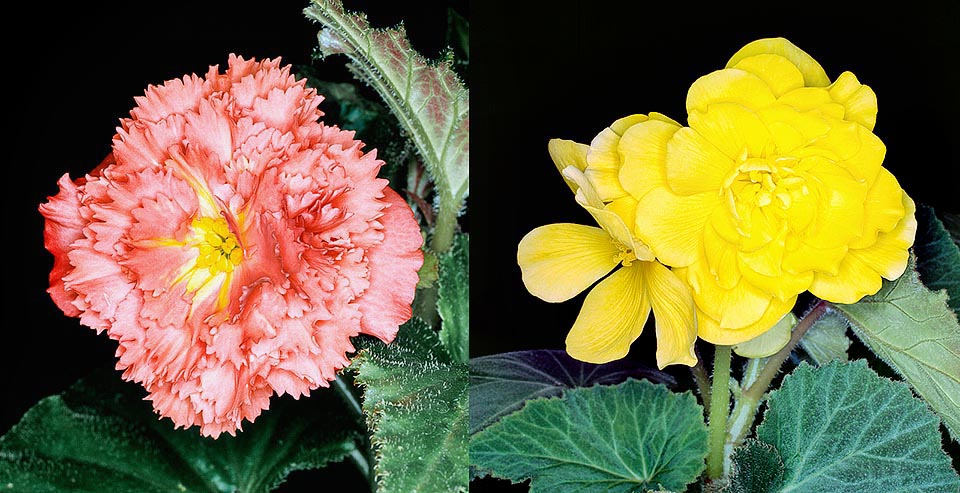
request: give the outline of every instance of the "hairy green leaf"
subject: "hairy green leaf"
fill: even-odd
[[[960,432],[960,325],[955,314],[946,304],[946,295],[943,291],[932,292],[921,283],[912,261],[905,272],[897,281],[885,281],[879,292],[851,305],[838,304],[834,306],[849,320],[855,333],[869,348],[903,376],[940,416],[956,441]]]
[[[813,361],[819,366],[834,360],[838,360],[844,362],[848,361],[848,351],[851,341],[845,333],[850,323],[836,311],[830,310],[814,324],[800,340],[800,344]]]
[[[324,26],[318,36],[320,51],[324,57],[343,53],[351,59],[349,67],[355,75],[376,90],[409,133],[437,186],[441,209],[459,210],[469,191],[469,96],[467,90],[452,69],[450,60],[446,59],[436,63],[429,63],[411,47],[402,26],[394,29],[372,29],[363,13],[347,12],[339,0],[313,0],[313,4],[305,9],[306,16],[319,22]]]
[[[466,363],[469,358],[469,235],[461,234],[456,237],[452,248],[441,256],[439,268],[439,290],[438,311],[442,321],[442,326],[439,337],[455,360],[459,363]]]
[[[723,491],[727,493],[769,493],[776,492],[783,480],[784,464],[776,448],[771,445],[753,439],[749,439],[734,451],[732,459],[733,467],[730,483]]]
[[[600,386],[567,390],[562,398],[540,399],[528,402],[523,409],[505,417],[477,434],[471,439],[471,461],[484,471],[516,482],[531,479],[531,493],[609,492],[613,493],[663,489],[681,491],[699,476],[705,466],[707,432],[703,420],[703,410],[691,393],[675,394],[662,385],[632,379],[618,386]]]
[[[676,380],[668,374],[625,360],[620,360],[600,365],[588,363],[573,359],[564,350],[530,350],[504,353],[470,359],[470,434],[474,434],[505,416],[521,408],[525,402],[537,398],[558,396],[568,389],[598,385],[609,385],[621,383],[628,378],[647,379],[653,382],[676,386]]]
[[[201,437],[196,429],[176,430],[168,419],[159,420],[143,397],[142,388],[135,384],[122,382],[117,374],[105,372],[80,381],[62,394],[45,398],[27,412],[18,424],[0,439],[0,491],[121,492],[267,492],[277,486],[294,470],[317,468],[351,454],[361,457],[356,444],[362,437],[362,424],[350,416],[340,398],[333,390],[319,389],[313,397],[296,402],[289,398],[275,399],[270,408],[235,437],[224,435],[217,439]]]
[[[763,420],[757,429],[757,439],[776,448],[784,464],[783,482],[773,492],[833,493],[839,491],[890,492],[934,492],[957,491],[960,481],[941,445],[938,419],[905,385],[879,376],[868,367],[864,359],[850,363],[832,362],[817,368],[804,363],[784,379],[781,388],[771,393]]]
[[[960,314],[960,250],[943,224],[937,217],[933,209],[927,206],[919,206],[916,212],[918,227],[914,249],[917,259],[917,270],[924,285],[933,290],[945,289],[949,297],[948,303],[955,313]]]
[[[467,366],[452,361],[434,332],[417,318],[402,326],[395,341],[388,345],[375,341],[366,341],[355,361],[358,383],[364,387],[363,410],[372,433],[372,441],[377,457],[375,469],[380,493],[447,492],[467,491],[468,478],[467,457]]]

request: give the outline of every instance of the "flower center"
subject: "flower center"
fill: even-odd
[[[783,157],[772,161],[760,158],[747,158],[729,174],[724,183],[723,190],[735,197],[737,202],[744,202],[753,207],[766,207],[771,206],[781,209],[789,209],[795,199],[810,194],[804,179],[790,166],[797,162],[796,158]]]
[[[207,268],[211,275],[222,273],[231,273],[236,266],[240,264],[243,258],[243,251],[235,235],[231,231],[227,222],[224,218],[199,217],[193,221],[192,227],[200,239],[198,246],[199,252],[196,264],[197,269]]]
[[[775,238],[781,237],[788,230],[801,230],[811,222],[814,213],[805,171],[798,158],[789,156],[751,157],[744,150],[733,170],[725,179],[719,191],[720,195],[725,198],[726,208],[737,232],[754,247],[762,246]]]
[[[621,263],[626,267],[629,267],[638,258],[635,252],[630,248],[619,243],[619,242],[613,241],[619,250],[617,257],[617,261]]]

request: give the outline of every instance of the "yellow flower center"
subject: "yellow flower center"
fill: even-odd
[[[243,258],[243,251],[235,235],[231,232],[228,224],[224,218],[199,217],[193,221],[192,226],[200,241],[197,245],[199,253],[195,267],[199,269],[206,268],[212,276],[221,273],[231,273],[236,266],[240,264]]]
[[[726,198],[727,210],[736,223],[736,229],[743,236],[749,238],[760,232],[768,240],[787,228],[795,230],[806,226],[810,219],[806,200],[810,192],[803,167],[797,158],[788,156],[750,157],[744,152],[731,172],[725,179],[719,191],[720,195]]]
[[[614,243],[619,250],[617,257],[617,261],[623,264],[623,266],[628,267],[637,259],[636,253],[630,248],[625,246],[618,242],[614,241]]]

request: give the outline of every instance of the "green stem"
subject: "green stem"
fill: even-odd
[[[349,457],[351,461],[355,464],[364,476],[368,479],[371,488],[371,492],[375,492],[377,488],[375,470],[370,465],[374,458],[371,444],[368,436],[363,445],[367,450],[366,455],[362,449],[356,448],[350,452]],[[340,374],[333,382],[333,387],[347,404],[352,413],[359,423],[363,424],[365,420],[361,405],[356,396],[348,384],[344,382],[344,375]]]
[[[707,472],[710,479],[718,479],[722,477],[724,472],[724,450],[726,434],[726,423],[729,410],[730,395],[729,390],[731,351],[731,346],[717,345],[714,358],[714,367],[709,418],[709,431],[707,465]]]
[[[439,204],[436,213],[433,232],[429,244],[429,249],[439,257],[451,248],[458,225],[458,216],[462,203],[456,203],[451,199],[440,196]],[[413,309],[415,315],[432,327],[440,320],[437,310],[438,292],[437,284],[434,286],[418,290]]]
[[[728,421],[728,430],[724,452],[724,469],[729,471],[733,449],[741,443],[751,428],[761,401],[741,392],[736,400]],[[752,358],[747,361],[741,384],[746,389],[755,382],[767,359],[763,358]]]
[[[792,332],[790,340],[779,352],[769,358],[753,384],[744,390],[742,396],[759,402],[773,380],[779,372],[783,363],[789,356],[796,345],[810,327],[825,314],[829,307],[829,303],[819,299],[813,307],[798,323]]]
[[[353,392],[342,379],[342,375],[339,375],[334,381],[334,386],[337,391],[354,412],[356,418],[362,422],[363,422],[363,415],[362,408],[359,402]]]
[[[439,256],[451,248],[458,224],[458,215],[462,204],[454,202],[453,198],[446,198],[441,195],[439,199],[439,204],[436,213],[434,228],[430,243],[430,247],[433,252]]]
[[[742,381],[743,390],[738,398],[730,415],[728,430],[724,453],[724,467],[729,469],[729,463],[733,449],[742,444],[744,440],[749,433],[756,418],[757,411],[770,384],[779,372],[782,365],[806,332],[820,318],[825,314],[829,307],[827,302],[820,300],[814,306],[798,323],[792,332],[790,340],[779,352],[768,358],[749,359],[747,363]]]
[[[350,452],[349,457],[351,461],[355,464],[360,471],[366,478],[372,478],[372,473],[369,462],[366,455],[360,449],[355,449]],[[373,488],[375,488],[374,484]]]

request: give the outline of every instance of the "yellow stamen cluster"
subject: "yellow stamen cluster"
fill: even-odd
[[[222,272],[231,273],[236,266],[243,260],[243,251],[234,235],[230,230],[224,218],[198,217],[192,224],[194,230],[201,239],[198,245],[199,253],[196,264],[197,269],[207,268],[212,276]]]

